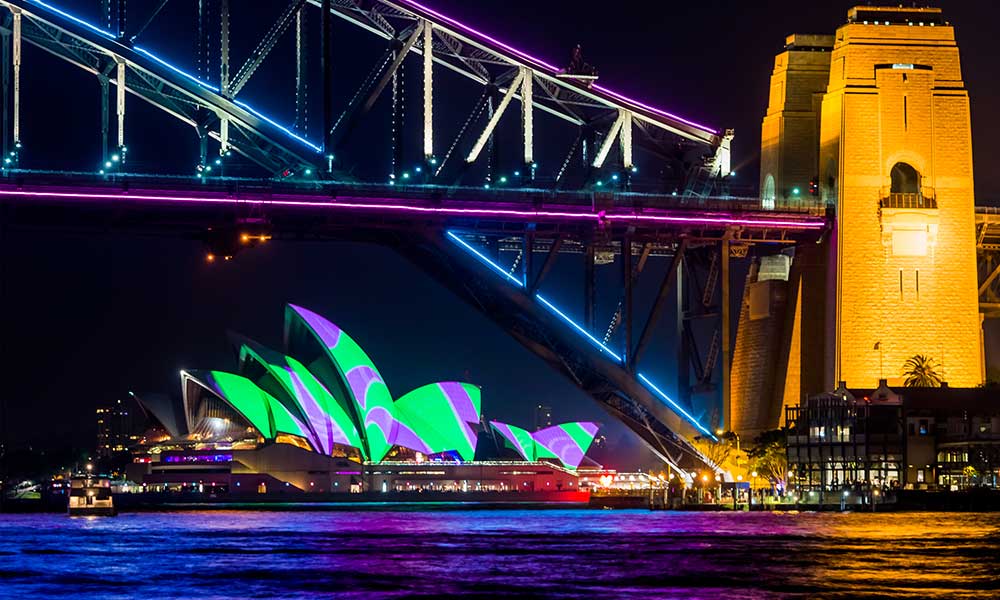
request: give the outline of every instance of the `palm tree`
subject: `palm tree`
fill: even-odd
[[[917,354],[908,359],[904,364],[904,373],[905,378],[904,385],[907,387],[939,387],[942,382],[942,378],[938,372],[938,364],[932,359],[923,355]]]

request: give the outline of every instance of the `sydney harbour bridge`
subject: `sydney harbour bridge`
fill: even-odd
[[[202,240],[208,260],[222,264],[265,240],[348,240],[388,245],[483,313],[638,434],[660,457],[683,473],[710,464],[691,441],[712,438],[729,423],[724,405],[697,402],[700,391],[728,399],[733,321],[732,264],[818,240],[829,232],[827,208],[808,194],[776,205],[729,194],[731,132],[700,124],[601,85],[589,64],[553,65],[412,0],[292,0],[275,4],[264,32],[238,28],[241,4],[218,0],[185,3],[88,0],[70,6],[42,0],[2,0],[3,159],[0,204],[3,228],[79,232],[124,231]],[[56,76],[36,66],[46,52],[92,77],[92,89],[66,90],[65,111],[73,111],[73,94],[99,94],[98,114],[72,114],[75,120],[92,124],[102,155],[82,158],[73,168],[46,164],[46,142],[24,125],[39,103],[22,94],[22,81]],[[173,164],[190,164],[188,170],[163,169],[135,138],[150,105],[188,128],[191,145],[165,143],[159,154],[183,153]],[[666,369],[648,356],[648,349],[672,319],[676,328],[677,366]],[[582,265],[583,276],[569,293],[573,303],[556,301],[549,276],[568,260]],[[614,310],[598,314],[597,287],[613,278]],[[639,282],[655,276],[654,296],[637,298]],[[366,40],[344,52],[344,38]],[[267,92],[270,110],[259,108],[262,90]],[[995,271],[980,293],[991,294]],[[991,242],[985,224],[980,242]]]

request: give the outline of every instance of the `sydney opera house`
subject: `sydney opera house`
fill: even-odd
[[[473,384],[452,381],[431,383],[394,398],[382,376],[358,343],[333,323],[308,309],[289,304],[285,309],[284,352],[275,351],[245,338],[233,338],[238,357],[236,372],[189,370],[181,371],[181,402],[157,395],[138,399],[161,432],[138,451],[130,476],[150,490],[210,491],[219,493],[296,492],[505,491],[510,492],[571,491],[579,489],[577,472],[599,428],[594,422],[567,423],[532,432],[506,423],[481,421],[481,390]]]

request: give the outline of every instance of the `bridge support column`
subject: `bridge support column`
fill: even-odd
[[[126,38],[127,16],[127,0],[117,0],[117,38],[122,39]]]
[[[526,289],[531,285],[534,270],[533,265],[534,231],[529,229],[525,234],[523,240],[522,263],[522,280]]]
[[[295,130],[304,135],[307,133],[308,125],[308,35],[306,14],[304,9],[300,9],[296,15],[295,37],[296,53],[296,83],[295,116],[294,126]]]
[[[101,160],[102,164],[106,163],[110,157],[109,147],[110,139],[110,81],[107,76],[100,75],[99,80],[101,88],[101,146],[102,156]]]
[[[2,104],[3,113],[2,118],[2,126],[3,130],[2,149],[4,162],[8,158],[12,141],[11,118],[11,68],[12,64],[11,47],[11,33],[3,30],[0,34],[0,65],[3,97]],[[10,163],[2,162],[5,168]]]
[[[117,141],[118,151],[122,154],[120,158],[124,162],[125,142],[125,109],[126,87],[126,63],[122,61],[117,63],[116,67],[117,119]]]
[[[13,19],[12,34],[12,61],[13,83],[13,96],[12,137],[16,154],[20,146],[20,77],[21,55],[21,38],[22,16],[20,9],[15,10],[12,6]]]
[[[430,162],[434,154],[433,143],[433,26],[431,22],[424,20],[422,34],[423,70],[423,150],[425,162]]]
[[[332,172],[333,154],[334,150],[333,133],[334,120],[333,111],[333,83],[332,0],[322,0],[321,5],[321,62],[322,74],[323,130],[323,145],[327,161],[328,172]]]
[[[687,326],[687,313],[689,309],[689,295],[687,291],[684,277],[685,267],[685,262],[683,259],[670,266],[675,267],[676,287],[676,335],[678,340],[677,351],[677,385],[679,400],[683,406],[690,406],[691,394],[691,382],[690,378],[691,364],[691,354],[686,330]]]
[[[623,363],[632,366],[633,342],[633,275],[632,252],[632,239],[630,234],[626,234],[622,241],[621,252],[623,269],[622,274],[624,290],[624,295],[622,307],[622,324],[624,328],[625,350],[623,354]]]
[[[730,241],[727,237],[720,242],[721,290],[721,333],[722,371],[721,375],[722,385],[722,419],[721,428],[730,429],[732,425],[731,416],[730,379],[731,363],[730,284]]]
[[[522,101],[522,121],[523,143],[523,152],[524,170],[526,171],[528,180],[534,180],[533,135],[533,75],[531,69],[526,67],[521,67],[522,79],[521,89]]]
[[[230,11],[229,0],[220,0],[220,83],[219,87],[221,94],[225,97],[230,97],[229,87],[230,79]],[[220,156],[225,156],[229,149],[229,120],[224,117],[220,117]]]
[[[595,287],[595,247],[588,241],[584,254],[584,321],[587,331],[593,333],[596,328],[595,297],[596,293]]]

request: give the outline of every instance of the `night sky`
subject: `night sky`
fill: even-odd
[[[95,407],[133,391],[180,393],[177,374],[180,368],[232,369],[236,364],[225,333],[234,330],[279,348],[284,302],[295,302],[324,314],[354,336],[374,360],[395,396],[432,380],[463,379],[482,385],[486,416],[530,427],[534,404],[551,404],[558,420],[595,419],[603,422],[610,442],[624,444],[622,467],[646,457],[635,437],[611,420],[588,398],[482,316],[388,249],[342,243],[276,243],[244,254],[223,267],[206,265],[198,241],[133,237],[110,229],[106,234],[82,236],[44,231],[11,231],[3,241],[4,279],[0,335],[7,350],[2,389],[7,405],[7,433],[12,444],[93,446]],[[756,187],[760,127],[774,57],[789,32],[832,33],[854,2],[732,1],[622,3],[427,0],[427,4],[556,64],[565,64],[570,47],[581,42],[588,61],[598,66],[604,84],[697,121],[736,130],[733,165],[741,182]],[[25,49],[25,167],[92,169],[98,156],[98,87],[93,79],[27,45]],[[988,145],[1000,136],[997,25],[1000,12],[992,1],[937,2],[957,29],[966,84],[972,97],[977,203],[1000,203],[1000,181],[988,175],[1000,170],[1000,157]],[[140,166],[162,159],[166,171],[187,172],[197,159],[195,135],[155,110],[130,100],[129,146]],[[176,32],[194,2],[177,0],[142,42],[193,68],[192,42]],[[290,123],[290,88],[287,73],[263,77],[249,85],[244,96]],[[350,32],[340,40],[342,54],[357,64],[344,68],[344,89],[353,88],[375,60],[378,42],[352,53]],[[235,38],[245,30],[263,31],[284,2],[248,2],[259,14],[234,17]],[[660,339],[650,356],[662,364],[660,380],[673,381],[672,339]],[[260,33],[234,43],[234,62],[240,64]],[[97,0],[56,3],[94,14]],[[571,273],[555,277],[555,285],[577,281]],[[606,322],[613,309],[606,300],[599,321]],[[337,31],[350,29],[338,21]]]

